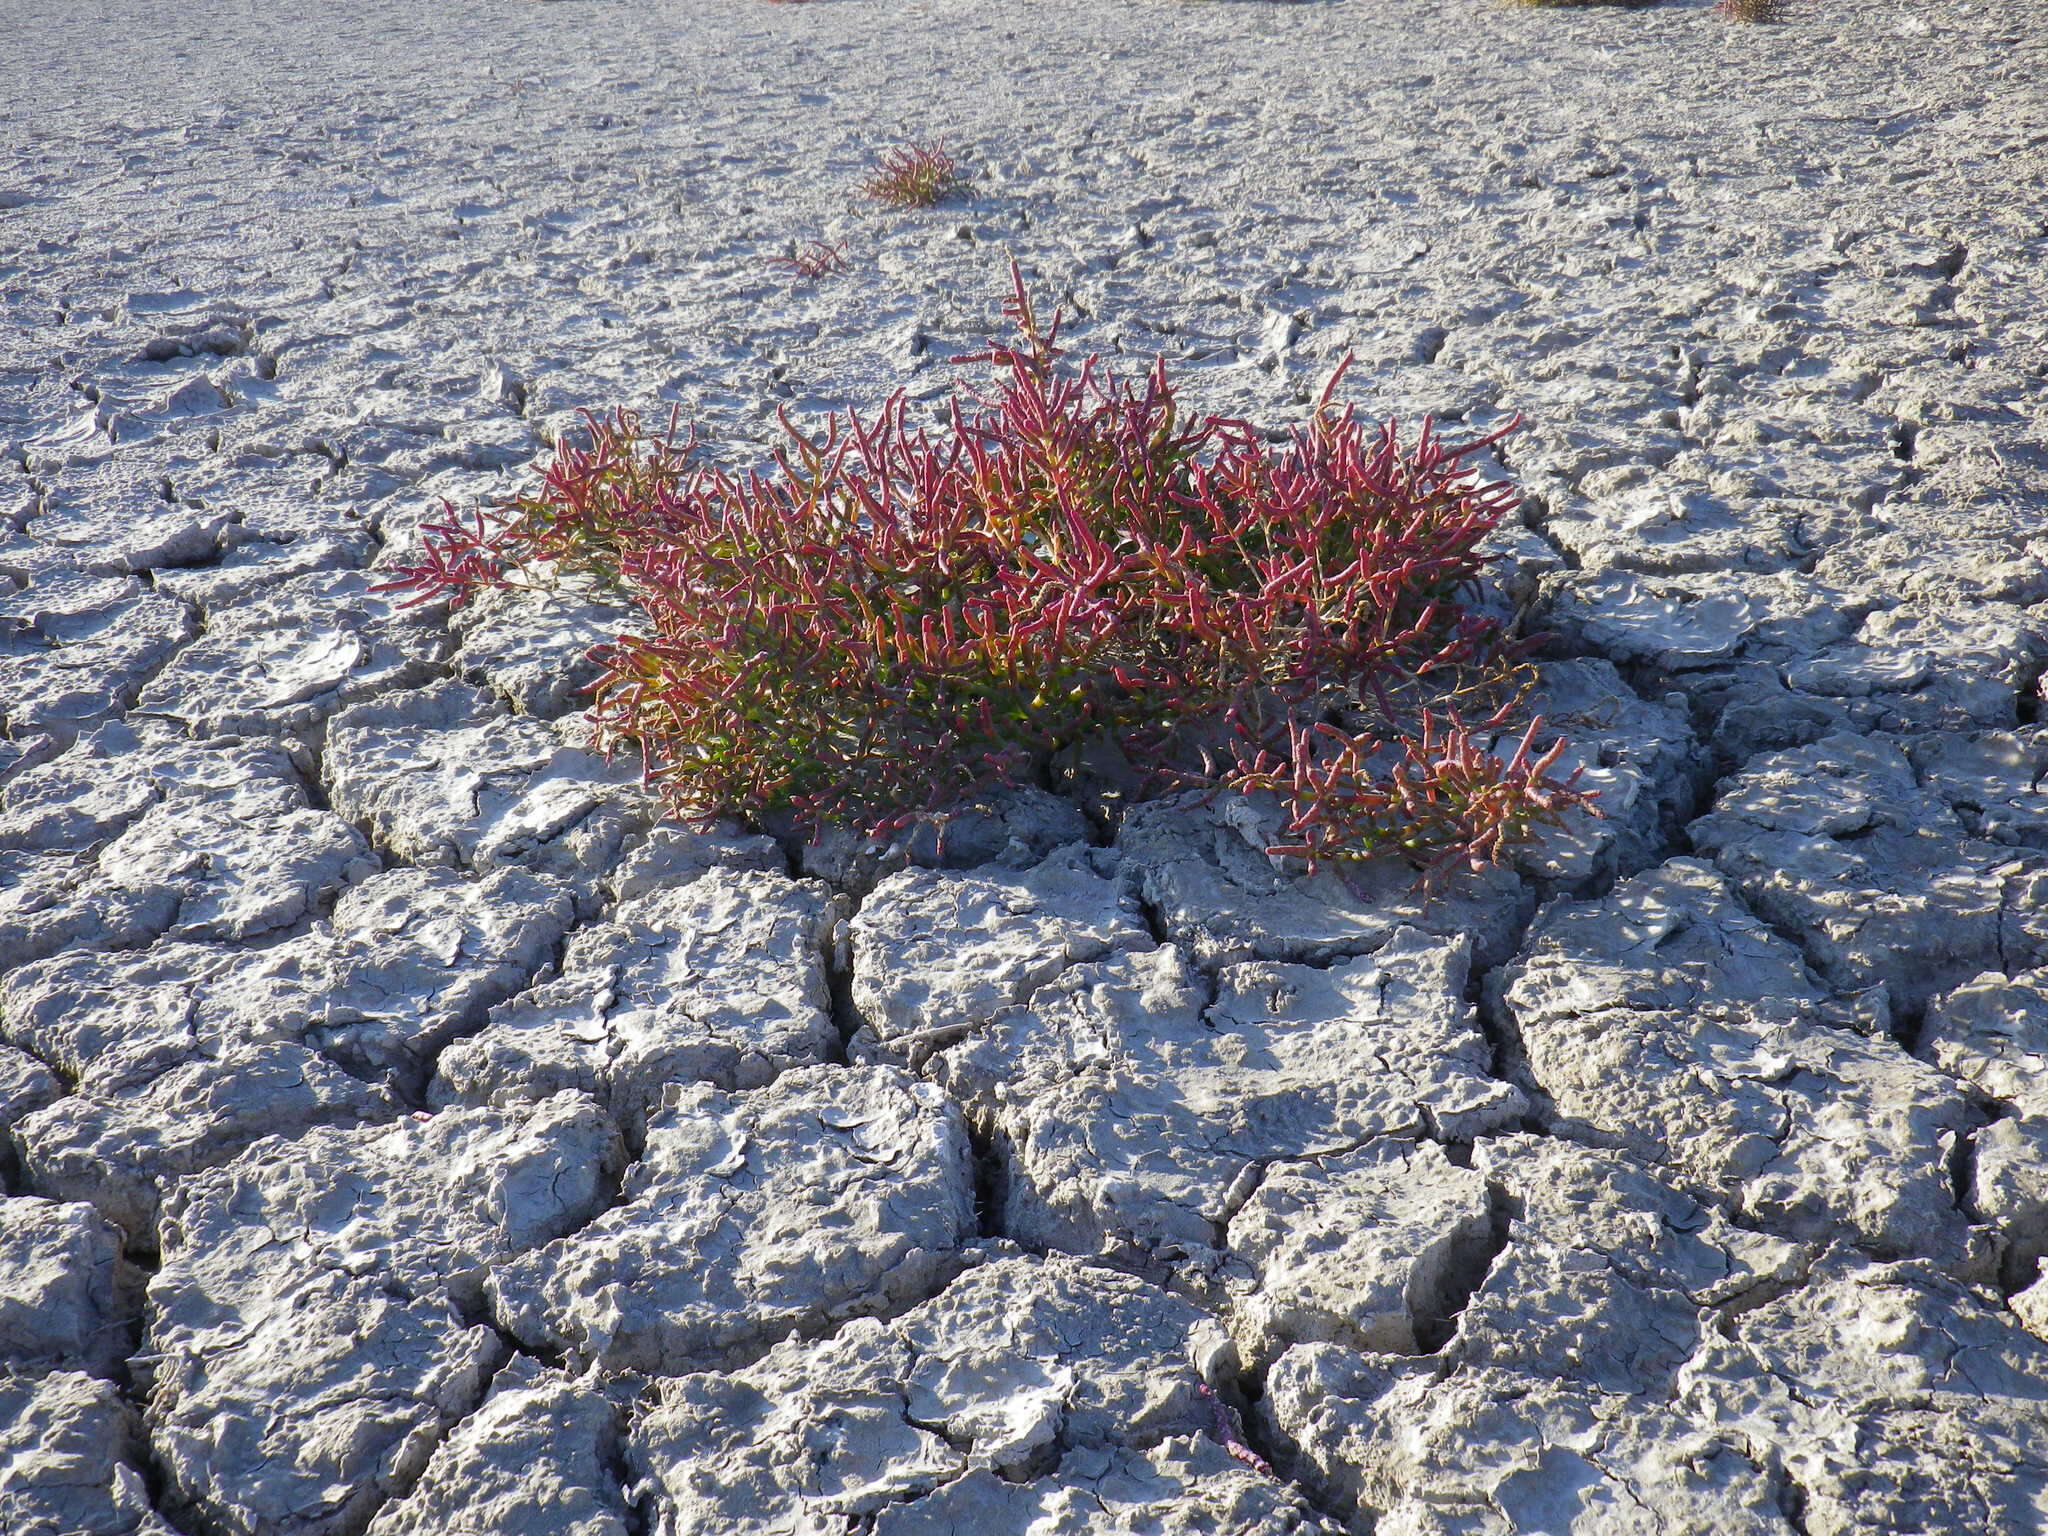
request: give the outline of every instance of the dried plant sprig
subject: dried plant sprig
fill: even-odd
[[[803,280],[814,281],[820,277],[849,270],[846,241],[829,244],[821,240],[812,240],[787,253],[768,258],[765,264]]]
[[[1263,1476],[1274,1477],[1272,1465],[1252,1449],[1244,1437],[1241,1420],[1235,1410],[1228,1406],[1206,1383],[1198,1386],[1197,1393],[1210,1403],[1212,1418],[1211,1435],[1235,1459]]]
[[[876,169],[862,182],[860,189],[865,196],[895,208],[931,208],[961,183],[958,167],[941,142],[927,145],[911,144],[889,149],[881,155]]]
[[[1783,0],[1718,0],[1713,8],[1716,15],[1730,21],[1753,24],[1769,24],[1783,22],[1786,18]]]
[[[393,582],[426,596],[538,580],[564,569],[616,584],[639,610],[640,628],[600,648],[590,716],[600,742],[640,753],[650,779],[683,815],[792,813],[800,826],[839,822],[884,835],[993,785],[1034,782],[1087,740],[1104,735],[1159,785],[1269,794],[1283,815],[1273,852],[1315,863],[1394,852],[1432,873],[1495,860],[1588,798],[1556,773],[1561,743],[1539,753],[1537,724],[1512,737],[1523,667],[1497,624],[1459,601],[1486,563],[1478,544],[1515,503],[1509,486],[1477,484],[1470,458],[1498,436],[1451,447],[1425,422],[1411,441],[1335,402],[1341,367],[1308,421],[1276,445],[1241,421],[1183,416],[1161,362],[1139,380],[1113,377],[1094,356],[1068,367],[1013,268],[1009,340],[957,361],[989,366],[994,386],[956,394],[941,425],[919,426],[899,393],[870,418],[850,413],[811,437],[791,424],[770,467],[743,475],[698,460],[694,442],[644,427],[627,411],[589,420],[589,444],[560,451],[536,490],[500,508],[426,528],[426,557]]]

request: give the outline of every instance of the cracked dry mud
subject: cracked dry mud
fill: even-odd
[[[1793,0],[1784,26],[1729,26],[1702,0],[1572,11],[1445,0],[1193,5],[1164,0],[894,0],[158,6],[11,6],[0,33],[0,1186],[0,1529],[12,1536],[1082,1536],[1863,1536],[2048,1531],[2048,87],[2048,21],[2037,0]],[[1395,869],[1301,881],[1273,868],[1251,806],[1152,804],[1113,824],[1045,791],[1019,792],[894,850],[664,825],[627,770],[588,754],[574,718],[584,648],[619,622],[603,601],[495,595],[452,616],[371,591],[435,513],[515,486],[585,407],[678,405],[731,463],[756,463],[775,421],[945,393],[951,357],[987,335],[1012,254],[1082,347],[1136,366],[1163,352],[1193,405],[1277,426],[1297,419],[1342,355],[1364,409],[1480,434],[1522,414],[1497,463],[1525,493],[1486,596],[1550,632],[1538,700],[1608,809],[1429,902]],[[851,195],[880,147],[942,136],[970,178],[940,209],[892,214]],[[847,242],[850,271],[804,284],[768,260],[809,238]]]

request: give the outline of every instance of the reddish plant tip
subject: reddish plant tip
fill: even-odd
[[[823,276],[848,271],[849,267],[844,240],[835,244],[812,240],[789,253],[768,258],[765,264],[802,280],[813,281]]]
[[[1394,852],[1432,876],[1497,860],[1588,799],[1559,769],[1565,744],[1538,722],[1515,724],[1527,671],[1499,625],[1461,602],[1487,563],[1479,544],[1516,502],[1510,486],[1479,484],[1470,459],[1499,435],[1453,447],[1426,422],[1409,438],[1326,395],[1304,424],[1276,444],[1242,421],[1185,416],[1161,361],[1140,378],[1117,377],[1096,357],[1067,364],[1013,269],[1010,337],[971,357],[993,376],[979,391],[961,389],[937,424],[915,420],[900,393],[871,415],[836,417],[815,437],[791,425],[770,468],[739,474],[699,461],[692,441],[618,411],[556,454],[539,486],[504,505],[425,528],[425,557],[392,583],[426,596],[547,582],[564,571],[611,586],[638,610],[637,629],[600,648],[590,716],[601,744],[632,749],[679,814],[784,814],[809,831],[833,821],[882,835],[991,787],[1062,774],[1098,742],[1129,759],[1152,787],[1256,794],[1274,811],[1273,852],[1311,864]]]
[[[961,182],[955,161],[945,152],[941,143],[928,145],[908,145],[884,151],[875,170],[859,187],[865,196],[895,208],[932,208]]]

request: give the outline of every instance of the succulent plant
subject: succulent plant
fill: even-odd
[[[1508,485],[1477,485],[1470,457],[1500,435],[1452,447],[1426,421],[1411,441],[1334,403],[1341,367],[1307,421],[1275,443],[1239,420],[1185,417],[1160,361],[1139,381],[1114,375],[1094,356],[1069,367],[1012,267],[1012,339],[955,362],[988,365],[994,386],[957,392],[939,424],[918,424],[900,393],[869,417],[848,413],[814,437],[790,424],[771,466],[744,474],[701,461],[694,435],[652,430],[627,411],[589,420],[589,443],[560,450],[535,491],[426,529],[423,559],[392,583],[428,595],[543,582],[564,571],[618,587],[637,609],[643,625],[600,649],[590,717],[604,743],[633,750],[680,814],[792,814],[801,827],[840,822],[881,835],[993,785],[1040,782],[1088,744],[1108,740],[1156,787],[1189,786],[1270,794],[1280,811],[1273,851],[1314,863],[1397,851],[1429,871],[1489,861],[1587,797],[1552,774],[1563,745],[1494,749],[1519,701],[1525,668],[1498,624],[1461,604],[1486,562],[1479,543],[1515,502]]]
[[[845,241],[830,244],[821,240],[813,240],[796,247],[792,251],[768,258],[766,264],[801,280],[813,281],[820,277],[849,270]]]
[[[931,208],[961,183],[957,165],[940,144],[923,145],[911,144],[885,151],[876,168],[863,182],[860,189],[867,197],[894,208]]]

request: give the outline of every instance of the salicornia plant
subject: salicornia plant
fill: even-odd
[[[1275,851],[1313,862],[1397,852],[1433,871],[1489,861],[1586,798],[1552,773],[1562,745],[1532,753],[1536,728],[1494,751],[1520,695],[1518,664],[1497,623],[1460,605],[1486,561],[1478,545],[1514,502],[1509,486],[1477,484],[1469,457],[1495,438],[1451,447],[1426,422],[1411,443],[1333,403],[1341,368],[1307,423],[1272,443],[1240,421],[1184,417],[1161,362],[1140,381],[1112,376],[1095,356],[1069,368],[1013,269],[1012,340],[960,361],[991,366],[993,387],[957,393],[940,424],[919,425],[902,396],[809,436],[785,420],[786,443],[767,468],[743,473],[702,462],[692,439],[646,428],[627,411],[591,420],[588,446],[563,447],[531,493],[425,531],[425,557],[396,582],[424,595],[539,582],[565,570],[616,585],[639,611],[640,629],[602,647],[590,714],[601,742],[641,753],[650,779],[682,814],[792,812],[801,826],[841,821],[880,835],[994,785],[1035,782],[1093,739],[1111,740],[1154,784],[1269,793],[1284,811]]]
[[[823,276],[848,271],[845,240],[832,245],[820,240],[812,240],[787,253],[767,258],[767,265],[801,280],[813,281]]]
[[[861,191],[869,198],[895,208],[931,208],[960,183],[957,165],[940,144],[922,145],[911,144],[884,151],[875,170],[861,183]]]

